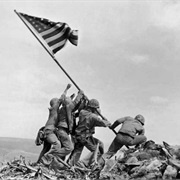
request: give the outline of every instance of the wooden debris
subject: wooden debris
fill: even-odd
[[[81,166],[81,164],[71,167],[65,161],[61,160],[56,163],[56,162],[48,167],[42,164],[34,164],[26,161],[22,155],[19,159],[14,159],[13,161],[4,163],[0,166],[0,180],[35,180],[33,179],[40,180],[95,180],[99,179],[103,180],[120,179],[127,180],[131,179],[135,180],[142,179],[180,179],[180,162],[179,153],[180,149],[176,149],[168,144],[164,142],[164,146],[158,146],[157,144],[150,142],[149,145],[147,143],[145,148],[132,149],[128,149],[123,152],[123,156],[119,158],[107,160],[107,159],[104,160],[105,164],[103,168],[99,168],[98,154],[96,150],[89,159],[87,157],[87,165]],[[167,152],[163,150],[167,148]]]

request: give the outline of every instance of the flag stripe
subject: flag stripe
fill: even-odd
[[[58,38],[63,37],[63,36],[66,32],[67,35],[67,29],[64,29],[62,33],[62,31],[60,32],[56,32],[58,31],[51,33],[52,34],[45,37],[43,35],[43,37],[46,41],[48,44],[51,40],[52,41],[56,39],[57,39],[61,40]]]
[[[65,44],[67,40],[66,39],[62,41],[55,44],[51,46],[52,50],[53,50],[59,47],[63,47]]]
[[[56,25],[51,28],[40,33],[41,36],[44,36],[58,29],[61,31],[62,30],[64,26],[62,26],[66,23],[57,23]],[[62,29],[61,30],[61,28],[62,28]]]
[[[67,41],[68,40],[64,38],[62,39],[61,37],[61,40],[57,39],[54,40],[46,44],[48,44],[52,49],[52,45],[53,46],[60,43],[60,44]]]
[[[47,43],[48,43],[61,37],[62,37],[63,34],[62,33],[58,33],[58,34],[50,37],[46,39],[44,38]]]
[[[48,33],[48,32],[42,36],[44,39],[45,37],[45,39],[55,35],[61,32],[62,32],[62,34],[65,29],[65,25],[62,26],[56,29],[54,28],[50,28],[52,29],[51,32]],[[54,29],[54,30],[53,31],[53,29]]]
[[[41,36],[45,42],[50,48],[53,54],[54,52],[54,54],[58,51],[64,47],[68,39],[72,44],[77,46],[78,36],[78,31],[76,30],[72,30],[71,32],[71,28],[68,25],[68,24],[60,22],[56,23],[44,18],[42,18],[26,15],[28,14],[18,13],[22,18],[25,22],[27,21],[29,25],[27,26],[31,26],[34,29],[37,34]]]
[[[77,40],[73,40],[69,39],[70,42],[76,46],[78,45],[78,41]]]
[[[70,36],[70,37],[74,39],[78,39],[78,31],[77,30],[73,30]]]
[[[51,51],[54,53],[54,54],[60,50],[64,47],[64,45],[62,46],[57,48]]]
[[[68,31],[67,29],[66,29],[64,34],[56,39],[52,41],[48,42],[49,47],[50,46],[54,46],[53,45],[64,40],[65,39],[67,39]]]
[[[74,40],[78,40],[78,37],[76,36],[70,35],[70,38]]]

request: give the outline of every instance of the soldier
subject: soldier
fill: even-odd
[[[99,144],[99,151],[101,155],[104,153],[104,149],[103,144],[100,140],[92,136],[95,132],[95,127],[107,127],[111,125],[109,121],[105,120],[103,120],[97,116],[97,111],[100,111],[99,107],[99,103],[96,99],[92,99],[88,102],[87,107],[86,107],[80,111],[78,124],[75,131],[76,141],[74,147],[74,149],[70,156],[68,160],[68,163],[72,166],[76,164],[79,160],[84,147],[84,146],[92,152],[94,152],[96,149],[98,142]]]
[[[38,164],[40,161],[46,164],[46,163],[49,163],[47,158],[45,163],[42,159],[43,156],[44,158],[44,154],[48,152],[53,144],[53,146],[61,146],[61,144],[56,135],[56,130],[58,119],[58,111],[60,106],[63,102],[66,96],[67,92],[67,91],[71,86],[71,84],[68,84],[63,94],[62,94],[60,98],[54,98],[50,100],[49,116],[47,121],[44,127],[42,127],[39,131],[40,133],[42,128],[44,135],[43,139],[44,141],[43,148],[41,152],[37,161]],[[38,145],[38,140],[37,142],[38,136],[36,139],[36,145]],[[38,134],[39,136],[39,133]]]
[[[147,139],[145,135],[144,136],[145,132],[143,125],[144,127],[145,120],[143,116],[139,114],[135,118],[129,117],[124,117],[116,120],[109,128],[111,129],[115,129],[118,125],[122,124],[121,128],[120,129],[110,146],[108,150],[103,156],[103,158],[108,159],[112,157],[123,145],[129,146],[133,146],[136,145],[136,147],[141,144],[145,142]]]
[[[83,91],[79,90],[78,94],[75,99],[76,100],[73,100],[69,97],[65,97],[64,101],[62,103],[62,107],[58,110],[58,114],[57,129],[56,133],[59,141],[61,142],[59,143],[53,144],[52,148],[51,149],[48,153],[45,154],[44,159],[50,159],[52,160],[47,160],[51,162],[54,157],[55,157],[57,161],[61,162],[61,158],[63,161],[67,155],[71,153],[74,147],[73,148],[73,144],[69,136],[69,135],[72,131],[73,123],[72,113],[80,101],[83,96]]]
[[[73,111],[72,115],[73,119],[73,125],[71,135],[71,139],[74,145],[75,143],[75,138],[76,140],[75,135],[76,133],[75,132],[77,125],[77,123],[79,119],[79,115],[80,111],[86,107],[88,102],[88,100],[86,96],[84,95],[81,99],[79,103]]]
[[[41,151],[37,161],[31,164],[34,166],[36,166],[39,162],[40,164],[41,159],[45,153],[46,153],[50,150],[51,146],[51,143],[46,140],[44,129],[45,129],[45,126],[44,126],[40,128],[37,135],[35,142],[36,145],[39,146],[43,144],[43,149]],[[54,134],[54,131],[53,132]]]

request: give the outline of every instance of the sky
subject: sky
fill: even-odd
[[[153,140],[157,143],[167,142],[170,144],[180,144],[180,50],[180,2],[175,0],[150,0],[88,1],[68,1],[55,0],[43,1],[7,1],[0,0],[0,20],[1,24],[0,43],[1,57],[0,74],[0,114],[1,118],[0,123],[0,137],[35,138],[39,128],[45,125],[48,118],[48,113],[49,101],[54,97],[60,97],[60,96],[69,82],[73,85],[67,94],[78,93],[77,89],[32,34],[15,13],[14,10],[34,16],[50,19],[55,22],[66,22],[73,29],[78,30],[78,46],[73,46],[69,41],[63,49],[55,54],[57,60],[75,82],[82,89],[89,99],[95,98],[100,102],[101,112],[112,124],[117,119],[122,117],[129,116],[134,117],[138,114],[142,114],[145,118],[145,134],[148,140]],[[111,143],[115,135],[109,128],[97,128],[94,136],[106,143]]]

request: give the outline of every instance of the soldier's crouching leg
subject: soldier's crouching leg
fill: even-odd
[[[139,135],[135,136],[135,137],[132,142],[132,145],[139,145],[147,141],[147,140],[146,136],[142,135]]]
[[[57,137],[54,133],[51,133],[47,135],[46,140],[47,142],[51,144],[51,149],[45,154],[44,155],[41,159],[41,162],[46,165],[50,164],[52,161],[54,156],[56,156],[56,155],[61,148],[61,144]]]

